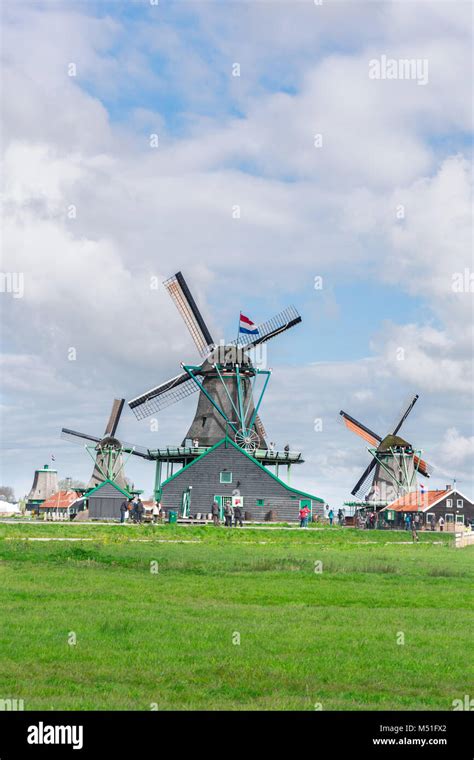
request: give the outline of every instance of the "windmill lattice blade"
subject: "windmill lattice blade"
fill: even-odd
[[[125,401],[125,399],[115,399],[113,403],[111,413],[105,432],[104,436],[110,436],[114,437],[116,432],[117,428],[122,412]]]
[[[61,433],[61,439],[69,441],[81,445],[86,445],[91,443],[99,443],[101,439],[96,437],[81,433],[70,429],[62,428]]]
[[[177,307],[199,351],[202,356],[207,356],[215,343],[196,304],[193,297],[181,272],[180,271],[163,283]]]
[[[369,485],[370,483],[372,470],[375,468],[376,463],[376,459],[374,457],[351,492],[355,496],[359,498],[363,498],[369,490]]]
[[[378,446],[382,439],[378,435],[349,415],[341,410],[340,414],[346,427],[360,436],[374,447]]]
[[[267,434],[264,426],[258,414],[257,413],[255,420],[255,428],[257,432],[261,439],[265,440],[267,436]]]
[[[266,342],[294,326],[302,321],[301,317],[293,306],[290,306],[269,320],[258,325],[258,335],[254,336],[245,334],[241,335],[238,339],[231,342],[230,345],[235,345],[247,348],[251,348],[261,343]]]
[[[193,393],[199,390],[197,384],[189,377],[188,373],[183,373],[135,398],[128,402],[137,419],[142,419],[160,411],[170,405],[187,397]]]
[[[430,477],[433,469],[431,465],[430,465],[425,461],[415,455],[414,460],[415,467],[420,474],[426,477]]]
[[[395,428],[392,435],[396,435],[400,429],[406,419],[410,413],[412,409],[419,397],[417,393],[412,399],[408,407],[402,416],[398,424]]]
[[[140,457],[149,460],[153,459],[152,458],[149,453],[148,448],[134,444],[130,443],[131,442],[120,441],[122,445],[125,450],[129,450],[134,449],[131,451],[131,455]]]

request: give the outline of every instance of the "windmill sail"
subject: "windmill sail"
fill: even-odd
[[[257,336],[246,334],[240,335],[238,339],[231,342],[230,345],[236,345],[247,348],[251,348],[268,341],[280,334],[291,328],[302,321],[301,317],[294,307],[290,306],[269,320],[257,326],[258,332]]]
[[[142,419],[160,411],[168,406],[181,400],[198,391],[198,387],[186,372],[176,376],[130,401],[129,405],[138,420]]]
[[[177,307],[197,347],[200,354],[204,357],[208,355],[214,345],[214,341],[196,304],[182,273],[178,272],[172,277],[165,281],[164,285]]]

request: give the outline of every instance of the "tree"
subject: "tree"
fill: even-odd
[[[86,487],[85,483],[79,480],[74,479],[70,478],[65,478],[58,481],[60,482],[58,484],[60,490],[68,490],[81,489],[85,489]]]
[[[15,502],[15,497],[13,488],[9,486],[0,486],[0,499],[4,500],[11,503]]]

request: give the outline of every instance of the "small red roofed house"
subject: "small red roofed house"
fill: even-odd
[[[77,514],[82,508],[84,500],[80,493],[73,490],[62,490],[53,494],[39,506],[39,512],[41,516],[45,516],[45,519],[57,517],[62,518],[68,518]]]
[[[445,525],[445,529],[452,529],[456,526],[463,525],[467,526],[474,522],[474,503],[456,488],[448,484],[445,489],[436,490],[416,491],[408,493],[392,502],[383,510],[386,514],[393,513],[395,525],[403,525],[404,517],[407,513],[413,515],[420,512],[421,524],[429,527],[433,521],[438,526],[439,519],[443,518]]]

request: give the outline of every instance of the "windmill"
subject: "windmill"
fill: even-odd
[[[414,450],[412,445],[398,435],[403,424],[412,410],[419,396],[415,395],[392,432],[383,438],[345,412],[341,410],[340,413],[346,426],[370,444],[369,452],[372,458],[369,464],[351,492],[356,497],[367,501],[390,502],[406,493],[416,489],[416,474],[419,473],[425,477],[430,477],[432,468],[421,458],[421,451]]]
[[[177,307],[193,339],[202,359],[201,364],[191,365],[180,364],[184,371],[167,381],[131,400],[128,404],[138,419],[154,414],[200,390],[196,412],[188,432],[183,441],[183,447],[187,440],[197,441],[200,447],[210,447],[230,434],[241,448],[253,453],[257,448],[266,449],[265,434],[258,412],[271,372],[256,368],[247,353],[251,349],[266,342],[301,322],[301,318],[294,307],[289,307],[258,327],[256,334],[241,335],[237,340],[216,346],[182,274],[179,272],[163,283]],[[260,375],[264,376],[263,388],[257,398],[256,391],[256,380]]]
[[[66,428],[62,428],[61,437],[65,440],[84,445],[94,461],[94,468],[90,479],[87,488],[92,488],[108,479],[114,481],[121,489],[126,489],[127,485],[124,470],[124,454],[133,455],[150,460],[147,449],[122,442],[115,436],[124,405],[126,399],[114,399],[109,419],[102,437],[97,437],[82,433]]]

